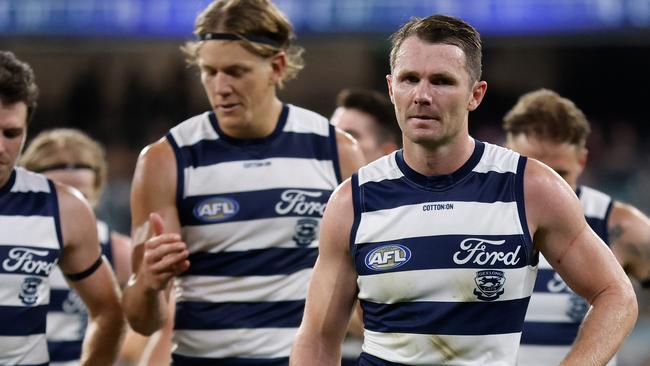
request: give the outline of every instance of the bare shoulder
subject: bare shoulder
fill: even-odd
[[[136,175],[147,177],[151,175],[163,177],[172,173],[175,174],[176,163],[176,159],[171,145],[166,138],[163,138],[143,148],[138,158],[136,169]]]
[[[620,227],[625,231],[631,230],[636,228],[644,231],[650,234],[650,218],[634,206],[618,201],[614,201],[610,215],[609,224],[610,227]]]
[[[534,159],[528,159],[524,175],[524,195],[526,215],[532,236],[540,235],[547,230],[555,230],[575,232],[583,228],[584,218],[579,201],[573,190],[559,175],[546,165]]]
[[[64,240],[67,229],[82,229],[84,225],[91,225],[96,231],[95,222],[95,217],[91,207],[80,191],[67,185],[54,182],[55,186],[59,208],[61,221],[64,232]]]
[[[336,188],[329,200],[323,218],[320,236],[321,249],[328,244],[325,243],[333,243],[334,246],[343,245],[347,249],[348,240],[354,219],[352,188],[351,179],[347,179]]]
[[[336,135],[337,148],[340,161],[342,178],[344,179],[348,178],[361,167],[365,164],[365,158],[356,140],[349,134],[335,127]]]

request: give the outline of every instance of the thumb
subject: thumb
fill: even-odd
[[[151,232],[155,237],[164,233],[164,224],[162,218],[159,214],[154,212],[155,213],[150,213],[149,218],[149,223]]]

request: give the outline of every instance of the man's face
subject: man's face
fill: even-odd
[[[447,44],[433,44],[425,42],[412,35],[404,41],[398,51],[392,75],[387,76],[389,91],[396,110],[396,116],[404,135],[405,145],[409,142],[432,146],[444,144],[462,131],[467,131],[468,112],[478,107],[487,87],[486,82],[472,82],[465,67],[466,57],[462,49],[456,46]]]
[[[331,119],[332,124],[352,135],[357,141],[365,157],[367,162],[374,161],[387,153],[382,149],[382,145],[379,140],[377,122],[371,115],[355,108],[350,108],[338,107],[335,111]]]
[[[528,136],[522,133],[516,135],[508,134],[507,139],[507,146],[511,149],[523,155],[539,160],[554,170],[575,190],[578,178],[584,169],[587,157],[587,150],[583,147],[577,146],[566,142],[561,143],[545,140],[541,138],[533,136]]]
[[[274,66],[275,58],[265,59],[246,50],[238,41],[219,41],[213,40],[204,42],[198,53],[198,64],[200,69],[201,81],[221,127],[225,132],[234,137],[247,137],[247,132],[255,129],[257,121],[267,109],[275,96],[275,86],[280,77],[278,71]]]
[[[23,102],[19,102],[11,104],[6,104],[0,101],[0,187],[4,185],[8,180],[24,144],[26,138],[27,120],[27,105]]]

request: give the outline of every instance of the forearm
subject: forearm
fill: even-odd
[[[341,352],[340,343],[338,344],[327,345],[326,342],[319,341],[309,336],[304,336],[300,337],[297,337],[297,341],[294,344],[290,360],[290,366],[336,366],[340,365],[341,357]]]
[[[136,280],[129,283],[124,289],[123,298],[122,303],[126,317],[130,325],[135,331],[144,335],[150,335],[160,329],[166,320],[167,306],[165,292],[155,290],[147,289],[140,283]]]
[[[84,340],[81,358],[81,366],[109,366],[114,364],[117,358],[125,330],[125,321],[119,306],[116,304],[110,309],[104,310],[98,315],[90,319]]]
[[[562,362],[560,366],[578,366],[605,365],[614,355],[635,324],[637,316],[637,303],[635,294],[631,286],[610,287],[598,295],[593,301],[592,308],[584,319],[575,342],[570,352]]]

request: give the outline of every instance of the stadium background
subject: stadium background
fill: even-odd
[[[541,87],[551,88],[575,101],[591,121],[593,132],[588,142],[590,163],[580,182],[595,187],[650,214],[650,130],[648,108],[650,93],[650,0],[276,0],[276,4],[291,18],[298,36],[297,43],[305,48],[306,69],[279,94],[283,101],[313,109],[328,117],[334,109],[336,92],[345,87],[371,88],[386,93],[384,75],[389,72],[387,36],[412,15],[425,16],[437,12],[463,17],[482,33],[484,49],[483,78],[488,81],[488,92],[480,108],[470,116],[470,131],[475,137],[494,143],[503,143],[500,120],[520,94]],[[199,0],[0,0],[0,49],[11,50],[34,67],[41,92],[38,110],[28,132],[32,137],[43,129],[61,126],[78,127],[107,145],[110,168],[110,182],[102,200],[100,215],[122,232],[129,232],[128,190],[137,154],[144,145],[161,137],[172,125],[209,108],[195,70],[186,66],[178,47],[191,36],[194,17],[209,1]],[[643,317],[622,350],[619,366],[641,365],[650,355],[646,345],[650,335],[650,302],[646,294],[638,294]]]

